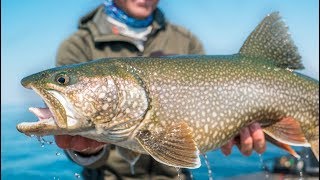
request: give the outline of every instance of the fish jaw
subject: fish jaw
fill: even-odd
[[[63,130],[57,126],[55,122],[53,117],[48,117],[50,118],[39,120],[41,121],[33,122],[23,122],[18,124],[16,128],[17,128],[18,131],[25,134],[29,136],[32,135],[36,135],[40,136],[56,134],[62,134],[63,132]],[[31,109],[35,109],[33,108],[28,109],[31,111]]]
[[[65,98],[61,94],[54,90],[47,90],[40,88],[36,88],[35,86],[31,86],[31,90],[32,88],[44,101],[49,108],[54,118],[57,125],[62,128],[67,128],[67,121],[66,108],[65,108],[67,105]]]
[[[85,119],[80,117],[76,117],[76,112],[75,111],[62,93],[54,90],[40,90],[32,86],[29,87],[36,91],[43,99],[47,106],[47,108],[36,108],[32,107],[28,109],[40,119],[36,122],[25,122],[19,123],[16,127],[18,131],[27,135],[37,135],[41,136],[46,135],[75,134],[77,134],[84,131],[88,131],[94,128],[90,122],[85,120]]]

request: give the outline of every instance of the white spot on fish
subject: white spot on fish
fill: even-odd
[[[199,128],[200,126],[199,121],[196,121],[196,128]]]
[[[113,80],[109,79],[107,81],[108,86],[109,85],[114,85]]]
[[[216,130],[213,135],[213,139],[214,138],[217,136],[218,132]]]
[[[206,137],[205,144],[208,145],[209,143],[209,137]]]
[[[201,139],[201,137],[199,133],[198,135],[194,137],[195,141],[197,141]]]
[[[80,93],[78,97],[80,102],[83,101],[83,95]]]
[[[138,105],[138,104],[135,100],[132,105],[132,108],[136,108]]]
[[[98,97],[98,98],[103,99],[104,98],[106,94],[104,93],[100,93]]]
[[[212,112],[212,117],[216,117],[217,115],[217,113],[216,112]]]
[[[108,110],[106,109],[110,106],[108,104],[104,104],[102,107],[103,110]]]
[[[208,134],[208,124],[205,124],[204,129],[206,134],[207,132]]]

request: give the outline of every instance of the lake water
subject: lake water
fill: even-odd
[[[46,144],[42,147],[39,141],[34,137],[29,137],[18,132],[15,127],[17,123],[24,121],[34,121],[37,119],[33,114],[28,111],[28,106],[1,106],[1,179],[12,179],[16,180],[29,179],[55,179],[66,180],[81,179],[81,167],[73,163],[67,159],[62,150],[58,148],[55,144]],[[213,173],[214,179],[222,179],[233,176],[250,173],[261,172],[262,170],[260,160],[258,154],[254,153],[249,157],[242,156],[235,147],[231,156],[225,157],[218,149],[207,154]],[[267,150],[263,155],[264,160],[267,162],[271,159],[277,157],[287,154],[287,153],[268,143]],[[192,171],[194,179],[208,179],[207,170],[205,162],[202,157],[202,167]],[[53,137],[49,136],[44,138],[49,141],[53,141]],[[273,164],[268,163],[267,166],[271,166]],[[294,149],[299,150],[299,148]]]

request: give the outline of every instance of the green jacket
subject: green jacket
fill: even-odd
[[[104,57],[119,57],[142,56],[155,56],[161,54],[205,54],[202,45],[197,38],[184,28],[174,25],[165,20],[164,16],[160,10],[156,9],[154,13],[154,20],[152,24],[153,28],[144,45],[144,50],[140,51],[136,45],[134,39],[118,34],[114,34],[112,30],[112,25],[106,20],[107,16],[104,12],[104,7],[100,6],[80,19],[78,31],[62,42],[58,50],[56,61],[56,66],[85,62]],[[151,156],[145,155],[141,156],[135,165],[135,175],[130,174],[130,164],[123,160],[115,150],[115,146],[109,146],[100,153],[91,157],[83,157],[75,152],[69,150],[65,152],[71,160],[85,167],[83,174],[83,179],[174,179],[178,179],[177,173],[176,169],[157,162]],[[182,179],[189,179],[187,174],[183,169]]]
[[[155,12],[155,19],[153,23],[153,29],[148,39],[145,44],[144,52],[139,51],[132,38],[113,34],[111,25],[106,20],[106,16],[103,10],[103,7],[99,7],[81,19],[79,25],[79,30],[62,43],[58,51],[56,65],[63,65],[84,62],[105,57],[118,57],[141,56],[150,56],[152,53],[161,51],[165,54],[205,54],[202,45],[195,36],[183,28],[172,24],[168,22],[164,19],[164,16],[158,8]]]

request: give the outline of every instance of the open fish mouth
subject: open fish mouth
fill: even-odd
[[[40,90],[34,87],[30,87],[44,100],[46,107],[42,108],[29,107],[29,111],[33,113],[37,116],[39,121],[33,122],[22,122],[17,125],[17,130],[27,135],[49,135],[66,134],[73,130],[71,129],[76,129],[78,122],[74,117],[74,112],[73,108],[69,106],[65,97],[60,93],[56,91],[52,90],[47,91],[45,90]]]
[[[50,110],[48,109],[50,108],[39,108],[31,107],[30,106],[29,111],[33,113],[38,117],[39,121],[35,122],[23,122],[18,124],[17,126],[17,130],[27,135],[44,135],[55,134],[62,130],[58,127]]]

